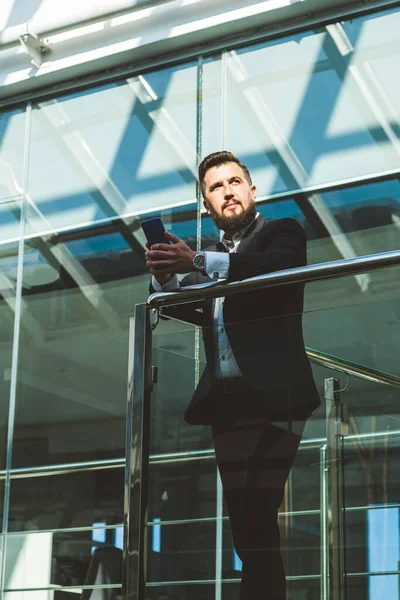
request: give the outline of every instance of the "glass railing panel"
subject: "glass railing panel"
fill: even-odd
[[[358,598],[362,599],[371,597],[394,598],[398,598],[398,574],[393,575],[375,576],[374,577],[356,576],[348,578],[347,589],[348,598]]]
[[[396,553],[389,550],[396,544],[387,533],[382,539],[391,559],[386,561],[374,555],[374,534],[378,529],[374,518],[382,521],[383,528],[396,519],[398,514],[397,477],[398,450],[400,439],[398,413],[400,397],[396,383],[397,367],[398,269],[390,268],[364,274],[308,284],[303,321],[304,343],[310,351],[313,377],[321,404],[313,412],[306,424],[293,466],[287,480],[279,513],[282,555],[287,579],[288,598],[294,600],[297,594],[321,594],[329,584],[329,570],[332,566],[332,527],[342,526],[344,538],[339,549],[346,556],[343,571],[348,588],[359,594],[363,586],[390,585],[383,580],[385,568],[390,574],[398,571]],[[276,289],[258,293],[258,303],[254,294],[251,306],[244,301],[240,313],[245,319],[234,323],[226,322],[225,327],[234,341],[236,332],[241,336],[241,348],[236,346],[237,356],[249,373],[251,369],[243,356],[252,343],[265,361],[254,375],[255,386],[266,390],[273,389],[279,376],[273,372],[267,362],[279,359],[291,393],[297,393],[305,399],[308,393],[302,385],[302,374],[296,360],[296,344],[280,344],[277,330],[288,340],[299,323],[299,315],[254,319],[245,318],[250,314],[256,318],[258,306],[276,293]],[[218,486],[206,514],[211,516],[215,497],[214,515],[217,519],[216,546],[221,548],[221,556],[216,556],[216,580],[230,599],[241,575],[240,562],[234,552],[227,507]],[[193,377],[200,377],[206,366],[206,356],[201,338],[197,349],[197,333],[188,326],[165,321],[161,326],[166,333],[168,327],[176,328],[180,345],[173,361],[157,354],[160,364],[164,361],[165,381],[181,381],[183,364],[190,358],[197,365],[192,365]],[[335,440],[327,437],[327,421],[332,422],[330,407],[326,410],[325,395],[325,381],[334,378],[339,379],[339,388],[347,388],[340,396],[346,408],[339,433],[345,436],[335,457],[330,453],[329,446]],[[345,518],[332,525],[333,493],[335,489],[338,494],[343,492]],[[194,378],[191,386],[183,385],[184,395],[175,419],[185,427],[183,413],[198,381]],[[383,371],[393,376],[392,386],[364,379],[367,371],[372,379]],[[200,440],[207,430],[207,425],[192,426],[193,446],[200,448]],[[352,375],[349,382],[340,359],[357,368],[357,364],[364,367],[363,373]],[[342,489],[336,489],[339,484],[333,477],[334,460],[343,472]],[[225,399],[225,413],[229,420],[238,408]],[[265,345],[257,345],[260,331],[270,332]],[[191,346],[181,343],[184,335],[191,336]],[[213,333],[213,328],[203,328],[202,333],[206,337]],[[241,296],[234,296],[231,301],[240,307]],[[162,378],[159,378],[157,394],[162,394]],[[211,480],[213,457],[210,453],[209,460]],[[314,349],[323,355],[316,362]],[[209,432],[209,449],[212,453],[213,443]],[[324,355],[333,362],[323,363]],[[186,470],[182,462],[182,478]],[[174,514],[179,514],[178,503]],[[222,517],[223,529],[218,523]]]
[[[147,579],[148,583],[176,582],[181,585],[188,581],[210,581],[215,579],[215,557],[216,553],[215,540],[216,524],[214,520],[191,523],[162,524],[156,520],[149,524],[147,540],[148,548]]]
[[[61,475],[53,475],[49,473],[38,476],[13,477],[11,481],[9,524],[9,531],[13,532],[22,531],[56,529],[66,529],[80,527],[91,527],[95,523],[102,522],[105,526],[114,525],[123,521],[123,503],[124,463],[122,459],[119,468],[90,470]]]
[[[108,528],[104,529],[100,527],[81,531],[59,532],[33,532],[21,534],[10,534],[6,536],[5,549],[6,554],[5,569],[5,590],[27,590],[37,588],[55,588],[81,586],[121,585],[122,553],[122,527],[112,529]]]
[[[310,347],[371,368],[391,373],[398,374],[398,368],[396,359],[398,339],[397,333],[399,293],[397,268],[389,268],[355,276],[337,278],[321,282],[311,283],[306,286],[303,323],[306,345]]]
[[[213,582],[209,583],[196,583],[177,585],[167,585],[149,584],[149,593],[152,600],[163,600],[173,598],[181,600],[188,598],[192,600],[203,600],[215,597],[215,586]]]
[[[328,496],[334,491],[343,506],[342,517],[328,525],[328,531],[340,530],[342,538],[336,560],[341,554],[343,576],[342,581],[348,598],[383,597],[398,598],[399,549],[398,540],[398,486],[400,375],[396,358],[398,351],[398,337],[397,332],[399,293],[398,287],[398,268],[370,272],[358,277],[349,277],[307,285],[306,296],[307,311],[304,316],[305,338],[308,345],[353,363],[364,366],[372,381],[353,373],[349,378],[345,373],[317,366],[313,369],[321,378],[338,377],[343,415],[342,425],[335,425],[333,413],[331,419],[333,431],[338,427],[340,432],[338,450],[328,461]],[[341,484],[329,477],[336,464],[343,477]],[[382,376],[390,385],[377,381]],[[334,436],[327,444],[336,444]]]
[[[216,470],[213,451],[210,447],[207,453],[191,454],[190,451],[178,452],[171,455],[164,455],[161,460],[150,460],[149,497],[148,518],[149,522],[158,520],[165,521],[198,520],[215,518],[216,492]]]
[[[207,426],[193,427],[185,422],[183,415],[196,387],[196,383],[204,368],[200,338],[202,333],[193,325],[170,319],[166,320],[162,318],[153,332],[151,364],[157,369],[157,382],[153,386],[150,409],[150,457],[148,494],[146,561],[146,578],[147,592],[151,598],[177,597],[203,598],[205,594],[214,593],[216,561],[216,524],[217,476],[210,430]]]
[[[187,581],[214,580],[223,597],[230,598],[240,577],[239,560],[234,551],[227,510],[217,479],[217,473],[211,427],[207,425],[188,425],[184,419],[185,411],[206,367],[206,356],[202,337],[211,334],[211,327],[196,331],[196,327],[173,320],[161,320],[153,333],[152,365],[158,368],[158,382],[154,385],[151,397],[150,447],[153,458],[150,463],[148,546],[154,545],[158,551],[152,551],[147,561],[147,585],[151,588],[156,581],[158,586],[168,582],[168,578],[175,581],[182,595]],[[280,512],[282,547],[288,578],[298,590],[319,589],[321,536],[320,527],[320,449],[325,440],[324,411],[319,407],[307,424],[293,470],[288,479]],[[256,323],[243,321],[239,326],[263,328],[267,324],[273,328],[279,326],[276,319],[259,319]],[[189,549],[191,568],[186,570],[186,550],[192,542],[191,537],[196,538],[195,548]],[[167,536],[165,551],[159,549],[164,543],[164,537],[170,530],[172,538],[171,545]],[[201,556],[201,538],[204,538],[203,552],[206,556]],[[300,587],[300,580],[306,581],[305,587]],[[191,528],[200,533],[191,534]],[[323,382],[318,386],[323,392]]]
[[[7,600],[73,600],[78,597],[90,599],[99,595],[108,600],[122,600],[122,592],[121,585],[118,586],[87,586],[83,587],[81,586],[71,587],[53,586],[49,588],[31,590],[27,591],[20,591],[6,590],[3,594]]]
[[[0,244],[0,320],[1,324],[0,339],[0,363],[1,367],[0,386],[0,470],[4,471],[6,467],[8,454],[10,447],[7,441],[9,422],[9,415],[12,369],[13,341],[15,322],[15,314],[17,309],[16,288],[18,257],[18,244],[15,240]],[[12,201],[8,202],[0,202],[0,222],[3,223],[2,218],[7,216],[11,221],[15,221],[15,226],[18,231],[21,207],[19,202]],[[3,524],[4,498],[4,477],[0,481],[0,520]],[[25,325],[23,319],[21,327]]]
[[[212,446],[209,428],[200,426],[196,431],[184,421],[183,414],[196,387],[196,382],[204,368],[203,355],[200,355],[200,332],[196,332],[196,327],[174,320],[165,321],[161,319],[159,324],[153,334],[153,351],[152,360],[158,371],[158,382],[153,389],[151,405],[150,454],[162,454],[174,452],[195,452],[209,450]]]
[[[320,596],[320,576],[307,576],[309,577],[287,578],[286,587],[287,585],[287,598],[295,600],[298,598],[306,598],[318,599]],[[237,600],[240,593],[240,580],[236,573],[236,578],[229,580],[223,580],[221,586],[222,596],[223,600]]]
[[[305,576],[319,578],[320,574],[320,510],[316,511],[305,511],[301,514],[293,514],[280,511],[279,522],[281,534],[281,551],[285,566],[286,577],[294,579],[301,579]],[[239,579],[242,571],[242,563],[235,551],[232,539],[231,528],[227,516],[224,523],[222,576],[223,580],[234,579]]]
[[[379,385],[366,381],[359,382],[352,376],[348,391],[341,395],[348,422],[348,436],[344,437],[343,452],[345,515],[345,566],[349,590],[361,597],[364,589],[368,589],[369,597],[381,596],[394,599],[398,598],[398,584],[400,551],[398,534],[400,523],[400,507],[398,495],[399,483],[398,473],[400,438],[398,411],[400,396],[400,388]]]
[[[400,444],[399,412],[400,388],[379,385],[366,381],[359,383],[355,378],[351,377],[348,390],[340,396],[346,408],[346,415],[348,422],[348,435],[344,440],[344,454],[345,468],[348,475],[346,483],[346,507],[355,508],[361,506],[391,506],[398,503],[398,456]]]

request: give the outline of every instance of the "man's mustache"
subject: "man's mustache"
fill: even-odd
[[[221,210],[225,210],[225,208],[231,204],[235,203],[243,208],[243,206],[241,202],[236,200],[227,201],[223,206],[223,209]]]

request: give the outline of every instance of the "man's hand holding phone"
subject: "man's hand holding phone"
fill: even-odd
[[[164,230],[163,234],[165,238],[165,242],[159,242],[150,244],[152,236],[146,232],[146,227],[143,227],[148,240],[147,244],[148,250],[145,255],[146,264],[149,270],[161,285],[167,282],[172,276],[175,273],[181,274],[193,271],[193,259],[196,253],[182,240],[176,236]],[[162,233],[158,231],[159,240]],[[159,224],[157,226],[159,230]]]

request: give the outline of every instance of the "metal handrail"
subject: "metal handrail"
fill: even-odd
[[[151,295],[146,303],[151,307],[155,308],[190,303],[220,297],[226,297],[240,293],[265,289],[271,287],[283,285],[305,283],[321,280],[349,276],[391,267],[400,266],[400,250],[382,253],[312,265],[274,272],[239,281],[219,281],[183,287],[173,292],[158,292]]]
[[[332,369],[343,372],[374,383],[378,383],[395,387],[400,387],[400,377],[362,365],[340,358],[336,356],[327,354],[310,348],[306,348],[306,352],[311,362],[318,364],[326,368]]]

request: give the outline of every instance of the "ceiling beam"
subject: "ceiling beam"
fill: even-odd
[[[23,53],[18,45],[10,47],[11,42],[0,47],[0,107],[14,105],[34,96],[49,93],[58,93],[131,75],[145,69],[169,64],[177,60],[223,49],[237,44],[276,37],[295,31],[377,10],[400,5],[398,0],[244,0],[200,0],[196,2],[172,0],[122,16],[110,16],[94,25],[78,26],[62,34],[49,31],[30,31],[42,40],[49,52],[38,69],[30,64],[31,57]]]

